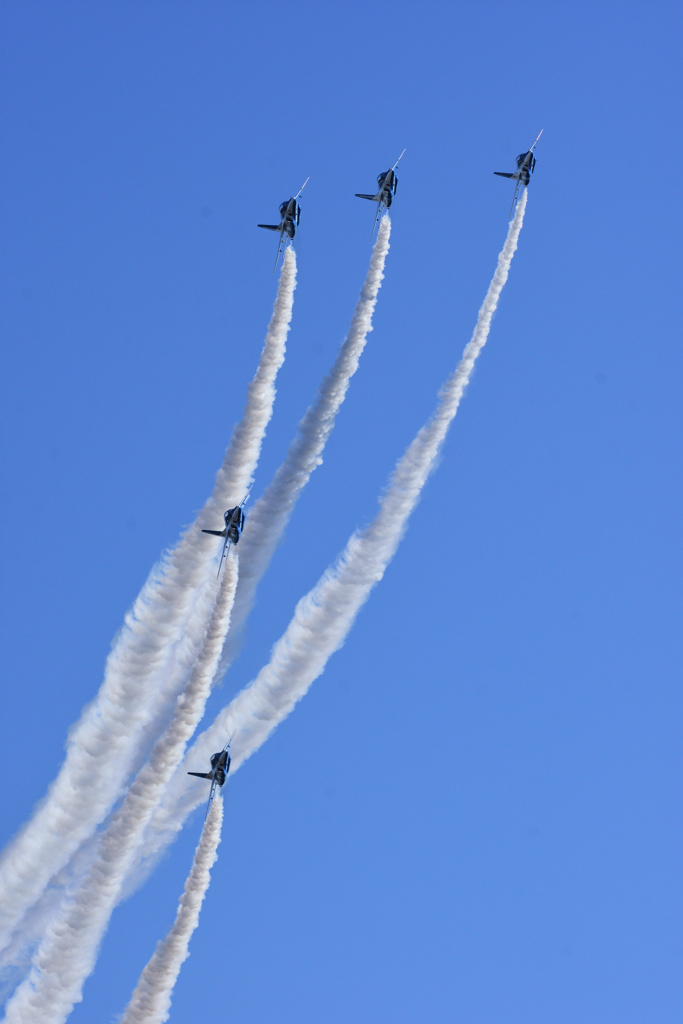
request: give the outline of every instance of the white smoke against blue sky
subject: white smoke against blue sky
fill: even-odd
[[[543,128],[521,245],[487,345],[404,543],[323,678],[228,786],[220,858],[173,998],[172,1017],[338,1024],[367,1016],[403,1024],[432,1013],[477,1021],[676,1020],[682,1015],[678,942],[680,682],[680,462],[682,349],[677,298],[680,135],[676,132],[681,14],[676,5],[575,6],[397,6],[378,15],[361,6],[92,5],[78,18],[68,5],[31,6],[8,0],[0,11],[4,50],[3,258],[2,485],[3,644],[0,843],[4,846],[30,816],[63,762],[66,732],[97,690],[109,644],[159,554],[202,507],[256,365],[273,299],[274,237],[259,229],[308,176],[296,244],[299,277],[294,319],[252,499],[270,480],[343,340],[368,264],[372,205],[360,199],[403,148],[388,261],[371,337],[319,469],[313,474],[259,589],[240,658],[210,702],[211,718],[259,673],[293,611],[357,528],[372,520],[379,486],[428,413],[467,336],[505,229],[513,185],[499,178]],[[72,1024],[109,1019],[124,1008],[158,939],[168,932],[199,837],[200,810],[144,888],[117,909]]]

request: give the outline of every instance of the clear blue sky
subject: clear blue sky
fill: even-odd
[[[681,852],[681,343],[680,314],[681,150],[680,5],[668,3],[86,3],[4,2],[0,11],[3,147],[1,175],[3,500],[2,840],[19,828],[58,770],[69,726],[98,689],[109,644],[150,567],[206,497],[258,358],[274,295],[274,237],[257,229],[309,174],[297,244],[299,279],[289,350],[254,492],[264,488],[344,334],[367,267],[372,210],[357,199],[406,146],[393,218],[392,246],[371,340],[320,469],[306,491],[260,594],[242,657],[211,704],[214,710],[255,675],[294,608],[356,527],[368,521],[394,462],[426,417],[471,332],[505,235],[512,185],[497,177],[544,127],[519,251],[488,344],[408,535],[345,645],[293,715],[229,785],[221,857],[173,1003],[173,1022],[441,1024],[667,1024],[683,1017]],[[172,919],[202,822],[194,818],[147,886],[117,911],[74,1024],[109,1019],[123,1008],[140,970]]]

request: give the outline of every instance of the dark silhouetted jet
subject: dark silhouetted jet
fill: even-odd
[[[516,171],[511,173],[505,172],[493,172],[494,174],[508,178],[516,181],[516,185],[510,215],[511,219],[522,189],[528,187],[531,175],[535,169],[536,159],[534,153],[534,149],[541,136],[543,130],[542,129],[537,138],[532,145],[529,150],[519,155],[516,159],[517,167]]]
[[[245,520],[244,506],[248,498],[250,491],[248,491],[240,505],[227,510],[224,514],[224,520],[225,524],[224,529],[220,531],[207,529],[202,529],[202,532],[212,535],[225,538],[217,575],[218,577],[230,543],[236,545],[240,538],[243,528]]]
[[[391,169],[380,174],[377,179],[378,185],[378,191],[375,195],[365,194],[356,194],[356,197],[363,198],[377,203],[377,208],[371,236],[371,241],[373,237],[376,225],[381,213],[389,209],[396,194],[398,181],[395,171],[398,164],[405,152],[405,148]]]
[[[232,736],[223,750],[212,755],[210,759],[211,769],[209,773],[189,772],[187,774],[204,779],[211,780],[211,786],[207,808],[205,816],[205,821],[210,810],[215,794],[216,786],[221,787],[224,785],[231,765],[231,758],[229,752],[229,747],[232,740]]]
[[[286,201],[280,204],[280,223],[276,225],[259,224],[258,227],[279,232],[278,249],[273,273],[275,273],[280,256],[287,244],[285,237],[290,241],[294,238],[300,219],[300,205],[297,200],[309,179],[308,177],[297,194]]]

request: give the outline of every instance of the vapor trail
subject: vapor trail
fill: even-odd
[[[241,572],[231,626],[220,669],[225,671],[238,651],[244,626],[252,606],[258,584],[269,564],[300,494],[313,472],[322,462],[322,452],[333,429],[338,411],[343,403],[352,377],[356,371],[372,325],[372,319],[388,253],[391,224],[389,216],[385,214],[381,221],[377,239],[373,247],[368,272],[346,337],[330,372],[323,382],[316,398],[299,424],[296,436],[272,482],[250,511],[241,541],[240,556]]]
[[[31,971],[7,1004],[5,1021],[11,1024],[61,1024],[81,997],[82,985],[94,967],[102,938],[137,849],[166,784],[181,760],[187,744],[202,717],[229,624],[238,577],[237,559],[233,548],[229,553],[218,587],[214,609],[198,659],[187,686],[178,700],[172,720],[165,733],[155,744],[148,761],[138,774],[123,802],[100,837],[95,859],[74,893],[62,905],[61,912],[50,921],[34,957]]]
[[[438,453],[455,414],[477,358],[488,337],[492,319],[518,243],[527,201],[525,190],[512,222],[472,336],[455,371],[442,387],[436,409],[397,464],[375,520],[362,531],[353,535],[339,558],[297,606],[291,623],[272,651],[270,662],[261,670],[254,681],[220,712],[212,725],[198,737],[187,757],[199,763],[214,749],[221,736],[237,731],[233,745],[233,771],[252,755],[305,694],[314,680],[322,673],[330,656],[342,645],[362,605],[384,573],[399,544],[422,489],[437,460]],[[144,873],[180,829],[186,817],[202,799],[197,787],[188,786],[180,768],[169,784],[160,807],[156,811],[135,869],[137,874]]]
[[[217,795],[205,824],[189,876],[185,885],[174,924],[164,940],[159,942],[152,957],[144,969],[119,1024],[161,1024],[168,1019],[172,992],[182,964],[189,955],[189,940],[198,923],[201,906],[210,882],[210,871],[217,857],[217,847],[220,841],[223,812],[222,796]]]
[[[156,565],[132,608],[108,658],[100,691],[70,733],[65,761],[34,816],[6,848],[0,860],[0,949],[5,948],[26,911],[40,898],[51,878],[61,869],[107,815],[156,734],[149,727],[162,706],[168,707],[187,681],[211,613],[215,592],[208,583],[216,543],[200,532],[204,525],[214,526],[226,507],[242,499],[255,469],[275,396],[274,381],[284,358],[296,282],[296,259],[291,246],[286,252],[273,311],[256,375],[251,383],[242,420],[235,428],[210,498],[177,545]]]

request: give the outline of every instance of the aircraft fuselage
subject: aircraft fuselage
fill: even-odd
[[[214,754],[211,758],[211,768],[212,766],[211,776],[221,788],[224,784],[230,767],[231,759],[227,750],[222,751]]]
[[[378,180],[379,191],[377,197],[385,207],[387,209],[391,206],[397,190],[397,176],[394,170],[390,170],[379,175]]]
[[[280,205],[280,211],[281,219],[280,228],[285,235],[290,239],[295,238],[296,229],[300,220],[300,207],[296,199],[292,198]]]
[[[530,177],[535,165],[535,158],[532,151],[521,154],[517,157],[517,171],[514,177],[522,182],[523,186],[527,187],[530,181]]]
[[[236,507],[228,510],[224,513],[225,528],[228,539],[234,544],[237,544],[240,538],[244,523],[245,517],[245,513],[241,506]]]

